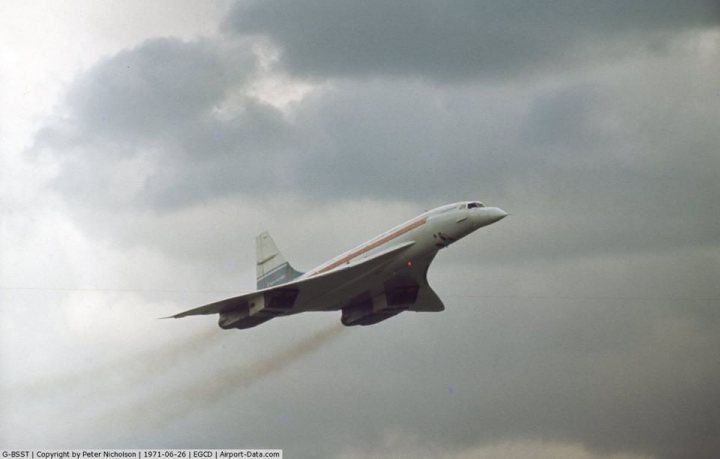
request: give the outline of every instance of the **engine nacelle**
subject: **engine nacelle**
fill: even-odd
[[[231,311],[227,312],[221,312],[219,316],[218,325],[223,329],[229,329],[236,328],[236,325],[248,317],[248,311],[246,307],[243,311],[242,307],[241,309]]]
[[[367,297],[358,299],[342,310],[341,323],[346,326],[363,325],[371,325],[387,319],[396,315],[405,310],[416,301],[419,287],[416,285],[401,285],[387,288],[385,293],[371,298]]]
[[[277,289],[261,293],[254,296],[226,311],[221,312],[218,324],[222,329],[238,328],[242,329],[252,327],[271,319],[276,316],[283,315],[293,307],[300,291],[295,288],[288,288],[286,289]]]
[[[256,316],[252,317],[244,317],[239,319],[235,319],[230,321],[223,322],[222,317],[219,323],[220,327],[224,329],[245,329],[253,327],[272,319],[272,316]]]
[[[387,309],[376,312],[369,312],[360,308],[352,307],[343,309],[341,319],[341,323],[346,326],[364,325],[371,325],[387,319],[400,313],[405,309],[397,308],[399,309]]]

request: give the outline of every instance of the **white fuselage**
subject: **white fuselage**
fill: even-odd
[[[303,279],[321,275],[358,263],[394,247],[407,243],[412,243],[381,269],[384,273],[411,270],[415,268],[425,270],[439,250],[480,228],[495,222],[505,217],[507,213],[498,207],[486,207],[480,203],[470,201],[445,205],[426,212],[391,229],[356,247],[337,256],[302,275],[299,279]],[[291,313],[313,310],[324,310],[341,309],[349,291],[344,289],[336,298],[332,291],[326,292],[320,297],[305,298],[301,297]],[[359,293],[367,289],[370,283],[356,282],[354,289]]]

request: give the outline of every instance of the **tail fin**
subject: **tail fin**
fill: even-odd
[[[278,249],[268,232],[264,232],[256,237],[257,277],[257,288],[261,289],[288,282],[304,274],[293,269]]]

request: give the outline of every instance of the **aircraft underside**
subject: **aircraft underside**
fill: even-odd
[[[265,292],[255,298],[244,299],[228,308],[228,310],[220,313],[219,326],[225,329],[243,329],[253,327],[276,317],[295,314],[308,311],[325,311],[342,310],[341,323],[346,326],[374,324],[392,317],[404,311],[416,309],[422,286],[409,276],[394,276],[384,284],[384,290],[374,294],[369,289],[357,295],[344,304],[336,304],[331,295],[325,295],[319,298],[304,301],[298,288],[280,288]],[[433,309],[441,310],[441,305]],[[426,307],[424,310],[433,310]]]

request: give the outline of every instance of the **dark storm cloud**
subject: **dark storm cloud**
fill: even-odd
[[[711,92],[711,83],[698,73],[698,92],[655,99],[651,92],[638,94],[633,86],[621,87],[600,81],[538,90],[526,95],[494,94],[492,89],[442,90],[421,84],[381,83],[339,85],[338,91],[302,105],[298,118],[320,130],[300,129],[310,137],[304,144],[313,145],[300,172],[314,177],[304,191],[379,198],[386,195],[424,202],[445,202],[478,195],[490,203],[503,203],[515,216],[540,230],[546,243],[537,245],[537,234],[514,240],[518,257],[619,252],[644,251],[691,245],[713,245],[720,231],[720,219],[703,208],[720,197],[713,171],[720,167],[712,146],[720,141],[720,135],[709,126],[705,110],[716,104],[700,96]],[[673,91],[671,86],[661,85],[652,91]],[[664,115],[673,111],[684,113],[682,117]]]
[[[71,110],[72,120],[77,122],[79,130],[95,132],[98,136],[111,138],[118,141],[132,142],[138,139],[161,139],[169,134],[171,138],[209,114],[214,104],[223,99],[231,84],[247,76],[253,69],[252,56],[242,50],[239,55],[218,49],[217,44],[205,41],[185,42],[174,39],[158,39],[149,41],[137,48],[121,52],[111,58],[99,63],[74,83],[67,97],[67,103]]]
[[[55,184],[69,199],[94,212],[112,206],[112,214],[91,224],[105,226],[103,231],[122,231],[123,208],[164,212],[190,207],[212,199],[270,198],[290,192],[316,200],[392,197],[435,204],[474,196],[502,205],[544,232],[546,244],[537,244],[535,235],[515,242],[518,257],[555,255],[639,251],[715,243],[720,227],[717,214],[703,210],[707,203],[720,200],[714,172],[720,165],[714,152],[720,136],[710,125],[717,111],[710,72],[692,61],[682,73],[660,65],[653,81],[643,83],[640,71],[622,84],[612,79],[581,78],[578,82],[539,87],[468,84],[452,87],[400,80],[345,81],[306,97],[295,109],[292,118],[246,95],[244,82],[254,70],[254,60],[242,49],[215,49],[206,42],[196,43],[163,40],[150,42],[106,60],[80,78],[69,93],[66,117],[49,124],[39,135],[37,150],[48,150],[63,162]],[[236,95],[227,117],[217,115],[232,93]],[[557,229],[558,219],[569,224]]]
[[[720,20],[720,6],[713,0],[692,0],[687,2],[639,0],[631,1],[556,1],[548,2],[504,1],[374,1],[272,0],[239,2],[226,22],[226,29],[242,34],[256,34],[267,36],[283,50],[283,64],[298,74],[323,78],[327,76],[390,75],[427,76],[441,80],[482,76],[516,78],[538,69],[555,70],[558,65],[590,61],[606,54],[613,55],[648,46],[662,47],[667,33],[710,24],[717,25]]]
[[[466,83],[449,87],[400,79],[338,82],[334,90],[320,91],[302,101],[290,120],[275,108],[247,95],[246,83],[256,70],[256,62],[247,45],[213,41],[185,42],[167,39],[150,41],[101,62],[72,84],[62,116],[39,133],[36,150],[49,149],[64,162],[56,183],[62,191],[96,207],[133,205],[149,209],[169,209],[189,206],[208,199],[233,195],[264,196],[293,192],[319,199],[393,196],[433,203],[473,196],[495,197],[516,182],[545,187],[534,194],[544,199],[564,199],[569,188],[615,203],[619,197],[644,200],[645,205],[659,200],[692,203],[700,200],[685,181],[699,179],[702,199],[718,197],[708,172],[717,162],[712,152],[716,136],[707,126],[705,94],[698,90],[684,98],[672,95],[673,84],[659,84],[655,89],[666,92],[659,100],[653,92],[634,94],[634,88],[593,81],[546,89]],[[608,40],[608,31],[633,29],[640,36],[658,28],[675,30],[707,22],[709,4],[692,2],[674,12],[669,2],[654,5],[615,3],[598,6],[562,5],[576,17],[567,27],[587,25]],[[494,20],[519,15],[537,28],[544,18],[555,17],[556,3],[537,12],[538,21],[527,9],[480,4]],[[678,189],[666,198],[660,193],[631,194],[631,190],[657,186],[659,180]],[[437,8],[442,15],[471,18],[472,7],[460,14],[460,6]],[[698,70],[687,77],[705,91],[709,80]],[[694,153],[696,160],[688,163],[676,153],[679,148]],[[664,114],[679,108],[688,116],[673,120]],[[241,11],[265,8],[265,2],[238,7]],[[679,212],[696,211],[697,205],[683,205]],[[426,5],[410,9],[416,15],[430,7]],[[661,177],[670,168],[678,172],[669,177]],[[360,6],[337,7],[343,12]],[[695,101],[701,109],[687,109]],[[364,25],[360,14],[356,27]],[[684,143],[675,141],[679,132]]]
[[[120,53],[99,63],[75,81],[69,91],[63,113],[39,132],[36,139],[35,152],[48,151],[63,165],[55,185],[66,194],[82,200],[86,205],[99,206],[109,203],[117,206],[172,207],[191,199],[201,199],[238,188],[253,188],[277,170],[251,166],[257,157],[272,162],[282,153],[287,141],[284,134],[287,128],[278,110],[242,96],[243,84],[256,69],[254,57],[246,46],[235,46],[209,41],[184,42],[176,39],[157,39]],[[223,105],[238,87],[240,108],[234,111],[231,119],[222,119]]]

